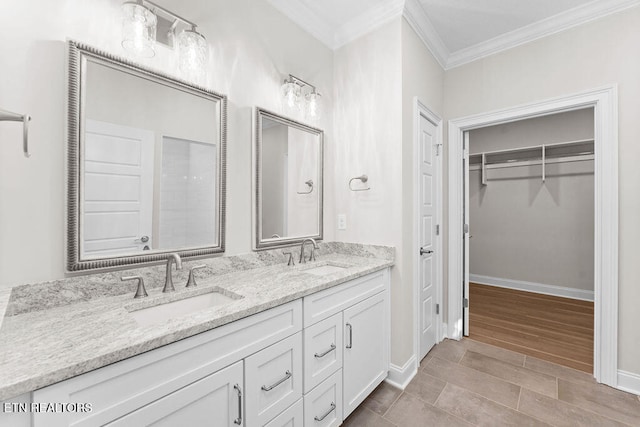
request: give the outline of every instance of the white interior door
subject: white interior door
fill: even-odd
[[[420,251],[419,281],[420,289],[419,311],[420,341],[420,361],[437,342],[436,296],[437,276],[437,267],[440,255],[436,251],[436,227],[438,227],[437,212],[438,165],[436,159],[438,147],[436,132],[436,125],[420,114],[419,135],[420,163],[419,237]]]
[[[154,132],[91,120],[86,120],[83,171],[84,175],[82,225],[82,246],[81,251],[83,258],[88,258],[114,254],[122,255],[129,254],[152,248],[153,172],[154,157],[153,159]]]
[[[463,200],[464,208],[464,222],[463,229],[464,251],[464,276],[463,305],[463,336],[469,336],[469,257],[469,239],[470,235],[469,208],[469,132],[464,132],[464,154],[463,158],[464,184]]]

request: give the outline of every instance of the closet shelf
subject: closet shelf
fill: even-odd
[[[594,139],[584,139],[572,141],[516,148],[475,153],[469,155],[469,170],[481,170],[481,181],[483,185],[487,185],[487,170],[491,169],[537,165],[542,165],[542,182],[545,182],[546,176],[546,165],[554,163],[563,163],[592,160],[594,159]]]

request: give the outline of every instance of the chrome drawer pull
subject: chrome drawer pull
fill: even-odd
[[[319,422],[323,420],[332,412],[336,409],[336,406],[334,402],[332,402],[331,405],[330,409],[323,415],[320,417],[316,416],[315,415],[314,420]]]
[[[264,391],[269,391],[273,389],[287,380],[292,377],[292,373],[291,372],[287,370],[284,377],[272,385],[270,386],[266,386],[264,385],[260,388]]]
[[[242,423],[242,392],[238,384],[235,384],[234,387],[238,394],[238,418],[234,420],[234,424],[239,425],[243,424]]]
[[[332,344],[331,343],[331,347],[327,350],[320,354],[316,353],[314,355],[315,358],[321,358],[325,356],[336,349],[336,345]]]
[[[349,329],[349,344],[347,345],[346,346],[347,349],[351,349],[352,347],[352,326],[350,323],[346,323],[346,325]]]

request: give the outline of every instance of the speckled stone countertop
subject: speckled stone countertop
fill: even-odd
[[[321,243],[316,261],[292,267],[287,266],[281,249],[244,255],[184,262],[183,270],[174,273],[175,293],[162,294],[164,266],[156,266],[132,270],[90,275],[43,283],[18,286],[0,295],[0,314],[4,313],[0,331],[0,401],[58,382],[263,311],[393,265],[394,248],[340,243]],[[242,297],[227,304],[168,319],[165,323],[140,326],[128,311],[204,293],[216,287],[231,296]],[[134,284],[120,282],[119,277],[126,274],[143,274],[149,298],[133,300]],[[306,269],[328,264],[346,267],[342,270],[321,277],[305,272]],[[205,263],[205,268],[197,272],[198,287],[184,289],[189,267]]]

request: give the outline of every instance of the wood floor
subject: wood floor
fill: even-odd
[[[592,302],[563,298],[471,283],[470,288],[470,338],[489,344],[590,373],[593,373],[593,348],[594,310]]]

